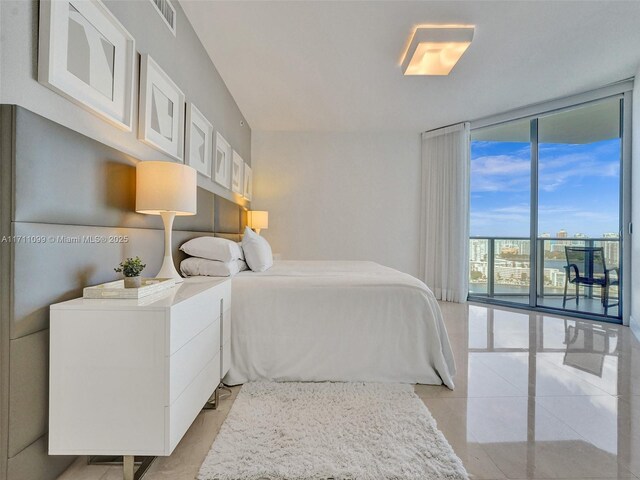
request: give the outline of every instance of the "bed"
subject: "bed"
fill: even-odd
[[[455,366],[452,352],[440,309],[431,291],[414,277],[372,262],[277,261],[271,269],[260,273],[245,271],[233,277],[232,304],[232,355],[231,368],[224,380],[227,386],[262,380],[283,381],[351,381],[444,384],[452,389]]]

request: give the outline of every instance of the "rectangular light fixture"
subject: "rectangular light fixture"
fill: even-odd
[[[469,46],[473,38],[474,32],[474,26],[420,26],[416,28],[402,63],[402,68],[404,75],[448,75]]]

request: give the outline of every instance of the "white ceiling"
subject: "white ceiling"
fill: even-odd
[[[633,76],[640,62],[640,1],[439,1],[290,1],[224,1],[180,0],[184,10],[251,127],[257,131],[420,131],[502,112],[518,107],[584,91]],[[425,24],[475,24],[476,28],[473,42],[449,77],[403,77],[400,66],[401,55],[414,25]]]

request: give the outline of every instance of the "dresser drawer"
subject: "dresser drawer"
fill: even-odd
[[[209,398],[214,392],[219,383],[220,361],[220,354],[218,353],[197,376],[193,381],[182,393],[171,406],[166,407],[168,432],[167,437],[169,443],[167,446],[166,455],[170,455],[173,450],[196,417]]]
[[[218,354],[220,347],[220,335],[219,318],[200,333],[179,349],[178,351],[168,358],[170,374],[169,391],[169,398],[165,405],[171,405],[197,376],[213,357]]]
[[[172,307],[170,311],[170,328],[168,352],[172,355],[193,338],[220,318],[220,301],[222,297],[221,292],[219,288],[213,288],[204,291],[190,298],[188,302],[182,302]]]

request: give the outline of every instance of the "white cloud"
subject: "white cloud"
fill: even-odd
[[[539,176],[539,185],[541,190],[549,192],[555,191],[573,180],[588,177],[614,177],[619,176],[619,159],[610,147],[602,148],[594,148],[591,152],[565,153],[568,147],[546,146],[540,149]],[[471,192],[519,191],[527,188],[530,182],[531,164],[528,149],[520,149],[511,154],[491,155],[479,156],[471,160]],[[554,152],[558,155],[551,156]]]

